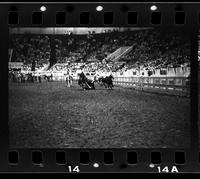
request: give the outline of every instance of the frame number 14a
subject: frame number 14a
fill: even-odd
[[[178,173],[179,172],[176,166],[172,166],[172,167],[165,166],[161,167],[162,166],[156,166],[152,164],[150,164],[150,168],[152,168],[156,167],[159,174],[160,173]]]

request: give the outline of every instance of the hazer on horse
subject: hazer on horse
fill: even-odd
[[[78,84],[84,89],[89,89],[87,90],[91,89],[95,89],[94,83],[95,82],[87,78],[83,72],[79,74]]]
[[[114,87],[113,82],[114,77],[111,75],[104,77],[100,77],[98,80],[101,85],[104,85],[105,88],[109,88],[112,89]]]

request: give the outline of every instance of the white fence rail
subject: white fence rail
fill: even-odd
[[[114,85],[118,85],[131,87],[135,87],[141,89],[149,88],[150,89],[161,89],[167,91],[178,91],[182,93],[183,94],[188,95],[190,88],[189,79],[186,77],[115,77],[114,81]]]

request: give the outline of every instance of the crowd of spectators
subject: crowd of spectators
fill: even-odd
[[[13,51],[11,62],[23,62],[24,66],[24,68],[29,69],[33,61],[35,61],[36,67],[36,68],[40,68],[42,67],[49,62],[50,56],[50,41],[48,36],[42,35],[28,35],[22,34],[24,35],[11,35],[10,42],[10,48],[14,50]]]
[[[88,35],[69,35],[55,36],[56,48],[56,54],[57,62],[66,62],[66,59],[71,61],[72,62],[83,62],[100,61],[100,62],[110,54],[122,46],[131,46],[134,39],[133,35],[132,37],[130,33],[131,32],[123,32],[113,31],[115,32],[104,33],[98,34],[92,33]]]
[[[93,32],[83,35],[78,35],[72,34],[68,35],[54,35],[55,58],[57,63],[65,63],[68,65],[58,67],[57,65],[53,70],[62,71],[70,68],[73,72],[78,69],[83,69],[90,72],[97,71],[114,71],[126,70],[130,68],[135,68],[142,67],[148,69],[158,69],[171,67],[174,68],[184,66],[189,66],[190,62],[190,42],[188,37],[180,32],[155,30],[156,29],[148,29],[146,30],[129,31],[122,32],[114,30],[110,32],[97,34]],[[51,52],[49,36],[41,35],[12,35],[10,46],[13,50],[13,54],[12,61],[23,62],[29,70],[32,61],[35,61],[38,69],[43,67],[43,65],[48,63],[50,59],[50,52]],[[107,59],[106,57],[111,54],[119,48],[124,46],[128,46],[132,47],[131,51],[119,58],[117,62],[113,59]]]
[[[157,31],[151,30],[152,31],[147,30],[142,32],[137,33],[137,38],[136,36],[135,41],[132,46],[133,47],[131,52],[121,58],[122,61],[126,61],[128,65],[129,66],[134,67],[139,66],[143,66],[146,68],[152,68],[156,69],[167,68],[171,67],[172,68],[180,67],[184,65],[189,65],[190,63],[190,43],[189,38],[186,37],[182,35],[175,33],[158,33]]]

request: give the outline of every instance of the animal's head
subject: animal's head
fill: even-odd
[[[109,77],[112,79],[114,79],[113,75],[111,73]]]

